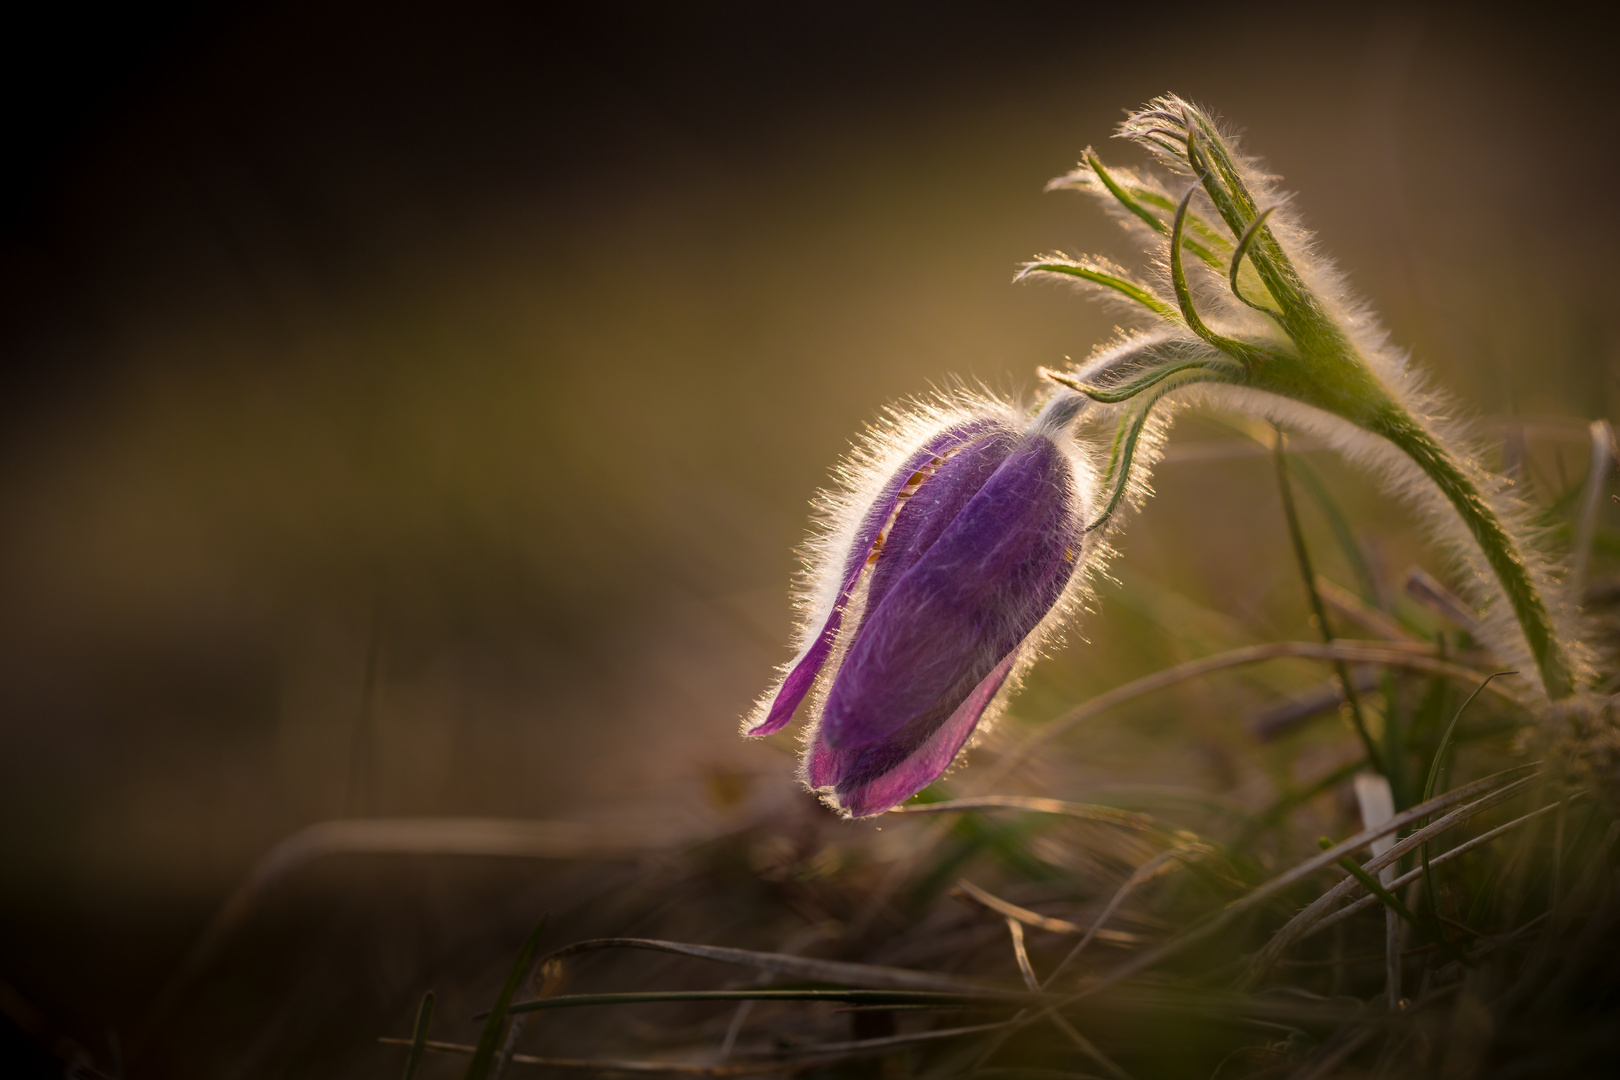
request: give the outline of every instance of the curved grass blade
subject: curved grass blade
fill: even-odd
[[[1448,958],[1464,966],[1472,966],[1471,962],[1444,934],[1436,920],[1429,922],[1422,920],[1376,878],[1364,870],[1349,855],[1339,859],[1339,865],[1366,888],[1371,896],[1418,932],[1432,939]],[[1391,966],[1390,984],[1392,1001],[1399,1005],[1399,956],[1388,957]],[[1332,846],[1332,841],[1324,836],[1319,842],[1324,849]]]
[[[677,830],[657,831],[640,822],[633,828],[611,828],[564,821],[491,818],[427,817],[329,820],[312,824],[281,840],[255,862],[235,891],[228,897],[189,948],[170,978],[156,991],[131,1049],[132,1054],[166,1022],[202,976],[217,962],[224,946],[254,917],[272,888],[319,861],[340,858],[405,855],[527,859],[623,859],[685,841],[688,835]]]
[[[465,1076],[465,1080],[486,1080],[494,1070],[509,1018],[509,1007],[518,987],[534,962],[534,958],[549,917],[541,919],[524,943],[497,997],[494,1008],[489,1014]]]
[[[1423,793],[1423,801],[1427,802],[1432,797],[1442,760],[1452,738],[1458,722],[1469,706],[1489,684],[1494,679],[1501,676],[1518,674],[1514,669],[1490,673],[1464,702],[1444,732],[1433,757]]]
[[[1331,623],[1316,585],[1316,576],[1293,496],[1284,431],[1278,426],[1275,430],[1273,457],[1281,502],[1292,548],[1301,573],[1309,605],[1318,625],[1325,644],[1331,644],[1334,639]],[[1367,726],[1361,703],[1348,665],[1341,661],[1334,661],[1334,671],[1339,683],[1340,692],[1349,708],[1355,730],[1362,744],[1370,769],[1381,775],[1387,775],[1383,760]]]
[[[414,1026],[413,1036],[410,1042],[410,1049],[403,1074],[403,1080],[414,1080],[425,1054],[428,1033],[435,1005],[435,995],[430,991],[425,993],[420,1004]]]
[[[1316,470],[1297,455],[1291,462],[1291,470],[1300,479],[1322,513],[1341,551],[1352,570],[1362,591],[1362,598],[1370,604],[1376,604],[1378,597],[1378,589],[1372,570],[1347,518]]]
[[[1438,895],[1432,869],[1429,844],[1425,841],[1419,849],[1425,901],[1431,924],[1427,930],[1441,945],[1451,959],[1467,967],[1468,962],[1446,937],[1440,925],[1434,899]],[[1443,733],[1431,762],[1421,801],[1427,802],[1432,796],[1443,760],[1462,715],[1491,681],[1499,676],[1517,674],[1516,670],[1490,673],[1462,704]]]
[[[1463,714],[1490,682],[1499,676],[1517,674],[1516,670],[1490,673],[1462,704],[1444,732],[1435,752],[1424,788],[1422,801],[1427,803],[1432,796],[1441,765],[1457,725]],[[1420,859],[1423,872],[1425,893],[1431,910],[1433,909],[1433,898],[1436,894],[1431,869],[1429,846],[1425,841],[1420,850]]]

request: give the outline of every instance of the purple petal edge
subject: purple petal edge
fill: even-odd
[[[975,688],[949,718],[915,750],[890,771],[849,789],[834,789],[838,805],[853,817],[866,817],[886,812],[901,804],[944,774],[973,734],[983,714],[1011,672],[1020,650],[1015,648]]]
[[[814,684],[831,651],[841,625],[845,607],[879,534],[887,524],[902,491],[912,475],[939,454],[978,438],[995,428],[996,421],[977,418],[942,430],[914,451],[890,477],[865,515],[846,559],[843,581],[833,607],[816,638],[794,663],[775,693],[765,721],[744,732],[745,737],[762,737],[778,731],[788,723]]]

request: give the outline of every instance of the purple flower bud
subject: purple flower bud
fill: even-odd
[[[849,486],[828,504],[830,529],[812,555],[811,577],[819,595],[804,626],[803,650],[788,666],[780,686],[763,700],[744,733],[763,736],[783,727],[814,688],[803,772],[805,781],[845,814],[862,817],[887,811],[940,777],[1021,674],[1083,589],[1094,478],[1090,463],[1066,432],[1081,405],[1078,396],[1063,391],[1032,421],[1001,401],[975,399],[958,408],[898,417],[891,431],[879,433],[845,473]]]

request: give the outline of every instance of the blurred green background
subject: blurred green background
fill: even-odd
[[[1602,127],[1610,61],[1594,37],[1457,6],[1220,6],[1090,11],[1079,5],[617,5],[586,8],[272,3],[182,8],[127,25],[50,23],[10,44],[39,65],[12,106],[28,123],[7,193],[0,504],[0,978],[80,1034],[134,1026],[153,986],[256,858],[299,827],[343,816],[487,815],[621,822],[697,834],[797,800],[789,749],[737,740],[737,723],[787,652],[790,579],[812,492],[881,406],[959,378],[1032,395],[1034,366],[1082,356],[1114,331],[1110,311],[1055,288],[1008,284],[1019,260],[1051,248],[1136,259],[1119,230],[1079,197],[1041,192],[1090,142],[1125,164],[1136,156],[1107,139],[1123,110],[1169,90],[1212,105],[1280,175],[1322,243],[1438,383],[1483,417],[1533,419],[1531,484],[1553,493],[1586,467],[1581,420],[1616,415],[1620,280],[1613,271],[1615,146]],[[1171,455],[1083,634],[1039,671],[1013,722],[1044,720],[1087,693],[1223,644],[1309,634],[1266,459]],[[1235,682],[1231,700],[1188,689],[1175,698],[1195,736],[1097,752],[1100,771],[1243,794],[1241,709],[1260,698]],[[1391,575],[1426,557],[1405,516],[1361,481],[1314,457]],[[1197,421],[1179,428],[1176,445],[1232,436]],[[1321,676],[1304,665],[1274,676],[1286,688]]]

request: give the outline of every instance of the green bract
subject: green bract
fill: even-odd
[[[1205,113],[1176,97],[1163,97],[1123,123],[1121,135],[1142,145],[1185,180],[1179,195],[1144,174],[1108,169],[1091,149],[1076,170],[1050,185],[1091,191],[1121,213],[1127,225],[1168,248],[1163,270],[1170,297],[1104,261],[1042,256],[1019,274],[1064,277],[1112,291],[1153,315],[1158,326],[1109,348],[1071,372],[1045,374],[1105,405],[1118,406],[1118,424],[1105,481],[1111,488],[1095,528],[1108,521],[1123,500],[1146,490],[1142,475],[1162,425],[1153,425],[1155,406],[1169,398],[1201,398],[1214,406],[1236,409],[1321,436],[1352,458],[1377,468],[1395,489],[1429,512],[1431,522],[1462,558],[1491,644],[1504,658],[1533,668],[1546,695],[1555,701],[1574,694],[1581,668],[1559,627],[1552,566],[1526,539],[1531,533],[1506,481],[1487,471],[1446,417],[1452,410],[1418,385],[1419,380],[1330,270],[1309,255],[1306,235],[1290,219],[1264,177],[1239,156]]]

